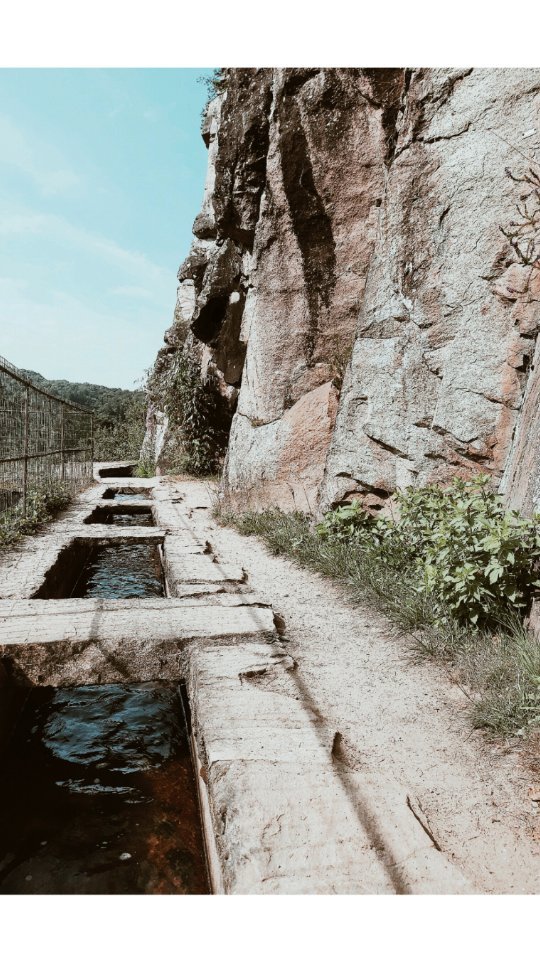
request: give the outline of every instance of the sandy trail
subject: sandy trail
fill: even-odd
[[[540,888],[540,843],[536,838],[540,821],[538,807],[527,795],[532,779],[515,752],[490,744],[482,734],[470,730],[466,697],[441,669],[429,663],[415,664],[407,654],[406,642],[385,618],[369,608],[352,606],[335,585],[285,559],[272,556],[260,541],[219,526],[211,516],[212,489],[199,483],[178,483],[194,522],[210,540],[220,560],[240,562],[247,571],[251,587],[283,617],[288,651],[297,663],[298,694],[308,709],[317,712],[335,732],[338,749],[387,812],[389,830],[398,824],[406,805],[418,815],[450,862],[454,863],[479,893],[536,893]]]

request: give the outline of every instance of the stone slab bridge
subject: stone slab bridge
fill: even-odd
[[[337,735],[304,695],[299,667],[287,652],[286,626],[250,587],[249,576],[235,558],[217,555],[211,542],[210,493],[203,483],[105,477],[96,472],[96,483],[55,523],[20,550],[10,552],[0,566],[0,691],[5,699],[13,685],[71,685],[172,680],[185,682],[191,715],[191,740],[213,893],[233,894],[286,893],[471,893],[470,883],[440,849],[420,815],[387,788],[378,792],[341,758]],[[73,599],[39,599],[40,592],[61,575],[63,557],[90,542],[109,543],[140,541],[158,543],[166,582],[164,598],[123,600]],[[155,527],[120,527],[87,522],[93,511],[113,509],[110,491],[128,494],[121,506],[137,511],[142,504],[128,495],[147,490]]]

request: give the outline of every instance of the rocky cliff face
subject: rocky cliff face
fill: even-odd
[[[540,275],[524,245],[523,202],[534,203],[530,184],[520,178],[540,159],[540,70],[240,69],[227,71],[223,91],[208,107],[203,132],[210,153],[203,209],[195,221],[193,247],[179,274],[179,307],[152,379],[158,386],[167,376],[181,350],[199,350],[201,374],[221,396],[232,421],[222,487],[232,504],[317,510],[357,495],[376,508],[398,487],[486,471],[501,479],[514,505],[533,509],[540,486],[534,476],[540,430],[535,342],[540,323]],[[162,463],[175,440],[167,435],[157,389],[147,442],[152,445],[156,427]]]

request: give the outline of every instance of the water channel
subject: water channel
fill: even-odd
[[[33,687],[3,756],[0,795],[0,893],[13,894],[198,894],[209,893],[197,795],[191,759],[187,724],[179,685],[168,683],[132,683],[58,689]],[[53,599],[63,596],[120,599],[164,596],[164,585],[158,549],[154,544],[122,542],[79,550],[68,565],[53,576],[41,595]],[[143,517],[120,511],[111,515],[111,522],[124,526],[144,522]]]

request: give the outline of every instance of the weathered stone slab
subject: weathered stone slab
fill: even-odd
[[[245,572],[240,565],[219,562],[213,555],[203,554],[189,554],[182,550],[178,549],[174,542],[174,538],[167,538],[164,547],[164,568],[170,592],[175,596],[177,583],[183,586],[192,583],[222,583],[229,582],[240,583],[245,580]]]
[[[99,524],[95,523],[71,528],[72,540],[80,542],[89,541],[101,541],[133,543],[137,542],[158,544],[164,541],[165,531],[156,527],[138,526],[134,525],[126,527],[122,526],[115,527],[109,524]]]
[[[190,607],[196,606],[219,607],[251,607],[272,609],[271,605],[257,594],[241,585],[237,588],[232,585],[229,589],[214,591],[209,590],[191,594],[187,592],[180,597],[173,598],[181,602],[183,606]],[[202,588],[210,586],[202,584]],[[192,587],[200,586],[196,584]]]
[[[215,837],[211,870],[216,891],[227,893],[358,893],[384,893],[407,892],[453,893],[472,892],[460,872],[438,851],[407,805],[407,797],[385,799],[381,791],[371,791],[369,778],[351,770],[335,752],[335,734],[307,702],[295,680],[296,666],[281,645],[242,644],[226,648],[213,645],[191,651],[189,687],[205,817]]]
[[[153,499],[157,502],[163,502],[163,504],[172,503],[170,504],[180,503],[183,499],[183,494],[178,488],[177,484],[168,482],[166,478],[153,478]]]
[[[167,553],[173,563],[175,557],[193,554],[211,554],[211,545],[209,541],[203,537],[198,536],[191,532],[186,530],[182,530],[167,535]]]
[[[113,514],[121,512],[140,513],[145,513],[149,510],[152,510],[152,499],[142,500],[135,497],[129,498],[127,497],[121,501],[114,499],[101,499],[97,504],[99,511]]]
[[[182,583],[176,583],[174,587],[174,596],[177,598],[201,598],[205,597],[209,598],[208,602],[214,602],[209,599],[218,596],[237,595],[251,597],[251,592],[249,586],[244,583],[239,583],[236,581],[218,581],[214,582],[195,582],[186,584]]]
[[[153,513],[157,524],[163,528],[173,531],[183,529],[187,531],[191,530],[188,518],[185,512],[180,509],[180,504],[171,503],[168,501],[159,500],[152,498],[153,508]]]
[[[102,471],[107,471],[116,469],[123,470],[136,467],[136,462],[132,460],[123,460],[119,461],[112,461],[94,462],[93,473],[95,481],[103,483],[116,482],[133,481],[139,483],[139,479],[143,482],[149,482],[147,478],[122,477],[101,477]]]
[[[46,643],[72,639],[98,642],[109,638],[134,640],[147,638],[164,639],[226,638],[260,633],[271,638],[275,637],[272,613],[266,608],[243,607],[222,609],[200,607],[188,608],[171,597],[155,600],[103,600],[89,599],[0,601],[0,633],[2,650],[7,644]]]
[[[180,678],[185,672],[185,651],[192,643],[212,641],[225,644],[250,640],[276,640],[272,611],[267,607],[248,605],[212,606],[190,605],[174,599],[152,600],[119,600],[72,599],[68,600],[0,601],[0,657],[8,675],[20,683],[63,685]]]

